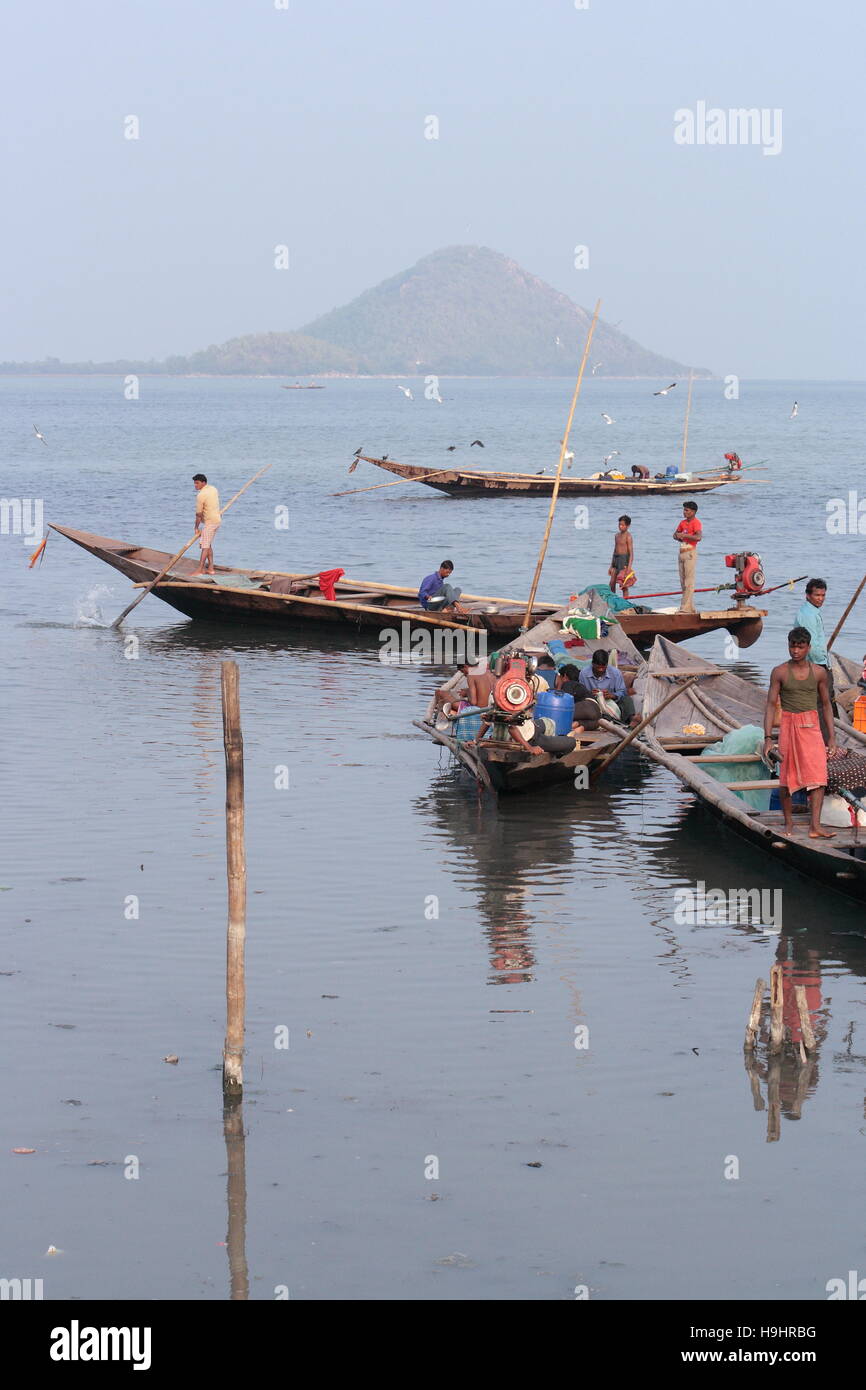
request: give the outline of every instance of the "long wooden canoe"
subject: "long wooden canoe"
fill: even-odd
[[[758,809],[746,799],[751,793],[766,801],[775,782],[760,762],[742,761],[743,772],[733,784],[716,779],[708,769],[719,766],[713,747],[728,733],[747,724],[762,726],[767,691],[659,638],[653,648],[641,683],[645,711],[657,707],[674,682],[696,673],[702,676],[701,682],[676,698],[638,740],[647,757],[671,771],[716,818],[787,868],[821,882],[860,902],[866,902],[866,828],[836,828],[832,840],[809,840],[807,817],[795,811],[795,832],[787,835],[781,810]],[[866,756],[866,736],[842,720],[835,721],[838,746]],[[704,727],[703,736],[682,734],[685,728],[696,724]],[[731,887],[742,881],[742,869],[732,867]],[[732,759],[728,765],[737,768],[742,759]]]
[[[252,570],[216,565],[217,580],[190,578],[196,562],[184,556],[151,592],[189,618],[250,623],[324,623],[380,629],[408,621],[414,629],[468,629],[487,633],[498,642],[514,637],[521,627],[526,605],[521,600],[468,594],[461,595],[460,603],[469,610],[468,617],[424,611],[418,601],[416,588],[344,578],[337,583],[335,601],[327,600],[310,577],[287,572]],[[140,585],[152,581],[171,560],[171,553],[53,524],[55,530]],[[562,609],[561,605],[538,601],[532,610],[534,623]]]
[[[361,459],[408,481],[415,481],[452,496],[471,497],[524,496],[551,496],[555,479],[553,474],[536,474],[511,472],[477,471],[447,466],[435,472],[429,467],[408,465],[361,454]],[[706,492],[740,480],[738,474],[698,480],[691,482],[668,482],[652,479],[644,481],[606,481],[590,478],[561,477],[559,493],[562,496],[617,495],[629,496],[666,495],[680,496]]]

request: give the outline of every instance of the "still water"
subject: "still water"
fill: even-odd
[[[0,1156],[5,1197],[0,1276],[44,1278],[45,1298],[228,1299],[231,1291],[226,1229],[230,1206],[236,1293],[255,1299],[574,1299],[709,1298],[824,1299],[827,1280],[866,1268],[866,1238],[856,1219],[866,1146],[866,940],[862,910],[783,872],[713,822],[664,771],[625,757],[592,794],[565,789],[488,804],[413,727],[440,672],[380,664],[373,636],[260,632],[193,624],[149,596],[119,633],[107,626],[132,597],[126,580],[55,535],[32,573],[22,537],[1,536],[4,746],[0,988],[7,1073]],[[274,466],[229,513],[219,534],[217,560],[306,572],[339,564],[356,577],[415,583],[447,555],[467,590],[525,595],[548,507],[544,500],[453,501],[408,485],[334,500],[330,493],[383,481],[367,464],[346,475],[356,447],[432,467],[448,459],[535,470],[554,465],[571,382],[443,380],[444,403],[405,400],[390,381],[333,381],[321,392],[281,392],[273,380],[142,380],[139,401],[126,401],[119,379],[0,379],[3,497],[43,498],[46,519],[175,551],[192,533],[192,472],[205,471],[226,499],[265,461]],[[698,498],[705,532],[697,583],[725,583],[725,552],[759,550],[770,584],[810,572],[828,578],[827,622],[832,627],[863,572],[861,537],[827,533],[827,501],[859,486],[866,408],[860,384],[742,383],[738,401],[703,381],[694,388],[689,464],[711,467],[727,449],[767,463],[766,481]],[[245,1153],[224,1135],[219,1071],[224,1023],[225,880],[220,661],[239,661],[245,748],[249,877]],[[611,449],[657,468],[678,458],[684,399],[651,397],[652,383],[586,381],[573,436],[577,471],[593,471]],[[814,1061],[743,1064],[742,1039],[754,984],[778,960],[807,989],[820,1041]],[[604,499],[576,528],[573,502],[560,506],[539,594],[556,600],[605,575],[621,499]],[[631,504],[639,593],[675,588],[677,507],[657,498]],[[783,890],[783,923],[683,921],[675,892],[696,885]],[[763,638],[735,668],[759,680],[782,657],[798,594],[772,595]],[[849,620],[839,649],[858,658],[866,649],[866,605]],[[728,661],[723,633],[693,645],[707,658]],[[280,506],[289,506],[288,531],[273,526]]]

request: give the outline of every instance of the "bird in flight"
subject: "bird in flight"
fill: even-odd
[[[409,400],[414,400],[413,394],[410,388],[397,384],[397,389],[401,390],[406,398]]]
[[[596,371],[604,364],[602,362],[598,362],[594,364],[593,363],[591,375],[595,375]]]
[[[359,446],[354,453],[353,457],[358,458],[362,452],[363,446]]]
[[[456,450],[457,446],[451,445],[452,446],[447,446],[447,451],[451,452]]]
[[[619,455],[620,451],[614,451],[603,458],[603,465],[607,465],[613,458]]]
[[[34,423],[33,428],[36,436],[43,444],[47,446],[47,442],[42,434]]]
[[[559,336],[555,336],[555,344],[558,348],[562,346],[561,340]]]
[[[670,390],[674,388],[678,384],[675,382],[670,384],[667,388],[662,389],[653,393],[655,397],[656,396],[663,396],[667,395]]]
[[[381,462],[384,462],[389,460],[389,455],[385,454],[382,457]]]
[[[602,412],[602,417],[606,424],[610,425],[616,422],[614,419],[604,412]]]
[[[485,446],[483,442],[477,439],[472,441],[470,447],[479,446],[483,448]]]
[[[789,418],[794,419],[798,414],[798,403],[795,399]]]

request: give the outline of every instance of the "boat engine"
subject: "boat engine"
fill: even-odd
[[[527,709],[534,702],[535,692],[528,678],[533,664],[532,659],[528,660],[522,656],[508,657],[508,664],[494,686],[493,697],[497,709],[508,715],[516,715]]]
[[[735,600],[740,603],[751,597],[762,594],[765,589],[765,579],[760,556],[752,552],[740,552],[726,555],[725,566],[735,569],[736,579],[733,586]]]

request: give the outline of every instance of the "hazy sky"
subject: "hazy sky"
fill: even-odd
[[[446,244],[484,244],[504,252],[587,307],[601,296],[604,317],[656,352],[745,376],[866,378],[864,322],[864,126],[861,92],[866,8],[853,0],[728,0],[724,5],[666,0],[592,0],[580,11],[572,0],[288,0],[286,9],[269,0],[83,0],[75,5],[42,0],[7,8],[0,59],[4,194],[0,359],[148,357],[187,352],[247,331],[293,329]],[[674,141],[674,111],[708,107],[782,109],[782,152],[767,156],[756,144],[680,145]],[[289,245],[290,269],[273,268],[277,244]],[[140,119],[140,139],[124,139],[124,117]],[[589,269],[573,268],[577,244],[589,246]],[[440,119],[439,140],[424,139],[427,115]]]

